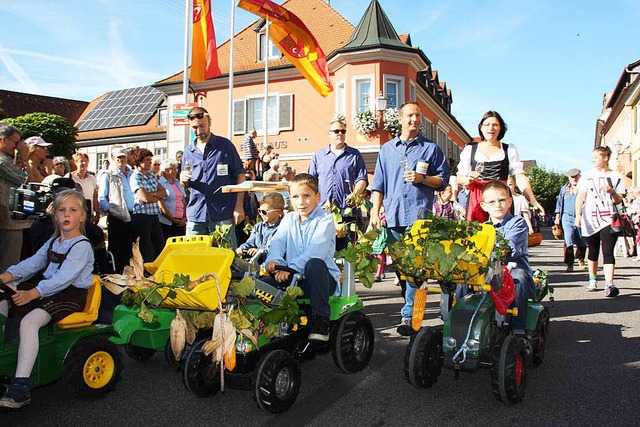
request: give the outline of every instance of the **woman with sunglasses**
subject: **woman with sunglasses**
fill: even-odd
[[[256,224],[249,238],[244,244],[240,245],[236,251],[240,255],[247,255],[252,257],[260,250],[264,250],[265,258],[269,247],[271,240],[277,229],[284,214],[284,209],[285,203],[284,198],[281,194],[273,192],[265,195],[261,200],[258,212],[262,220]]]

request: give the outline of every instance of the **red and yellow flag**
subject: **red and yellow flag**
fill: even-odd
[[[326,96],[333,91],[329,76],[328,66],[323,52],[316,40],[304,23],[294,14],[274,2],[267,0],[240,0],[237,6],[270,21],[269,38],[284,54],[322,96]]]
[[[210,0],[193,0],[193,25],[192,48],[191,82],[199,82],[220,76],[221,72],[219,68],[216,42]]]

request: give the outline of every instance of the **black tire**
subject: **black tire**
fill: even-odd
[[[367,316],[360,312],[354,312],[348,314],[339,320],[337,325],[333,327],[330,339],[330,344],[332,356],[335,364],[339,369],[346,373],[353,373],[361,371],[368,365],[372,355],[374,347],[374,331],[371,323]]]
[[[442,327],[423,327],[416,334],[412,335],[405,351],[404,366],[404,371],[405,379],[415,387],[420,388],[430,387],[437,382],[438,376],[440,375],[443,363],[443,349],[442,345],[443,337]]]
[[[109,393],[120,379],[123,368],[122,357],[115,344],[102,336],[93,336],[81,340],[72,348],[64,363],[64,381],[77,397],[88,399],[94,399],[102,397]]]
[[[144,361],[150,359],[155,354],[155,350],[147,348],[136,346],[132,344],[125,344],[125,350],[126,354],[132,359],[138,361]]]
[[[279,349],[270,352],[263,356],[258,365],[255,389],[256,400],[259,407],[264,411],[275,414],[284,412],[292,406],[298,395],[301,383],[301,373],[298,362],[285,350]]]
[[[220,388],[220,380],[218,364],[212,362],[212,355],[207,356],[203,354],[202,349],[203,344],[208,340],[204,339],[194,343],[183,357],[183,368],[182,377],[183,383],[186,389],[193,394],[199,397],[206,397],[216,393]]]
[[[493,365],[491,371],[492,389],[493,393],[497,400],[507,404],[512,404],[520,402],[524,398],[526,387],[526,373],[527,365],[526,346],[522,339],[512,335],[508,335],[503,341],[501,345],[495,349],[493,359]]]
[[[533,364],[537,366],[542,364],[544,360],[548,335],[549,315],[546,308],[540,312],[532,338],[532,344],[533,356],[532,358]]]

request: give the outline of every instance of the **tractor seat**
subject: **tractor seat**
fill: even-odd
[[[83,311],[70,314],[56,324],[59,328],[66,329],[77,328],[91,325],[97,318],[101,300],[101,283],[99,275],[93,275],[93,280],[92,285],[89,289],[87,295],[87,300]]]

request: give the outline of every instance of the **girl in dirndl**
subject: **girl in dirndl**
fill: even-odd
[[[0,400],[0,407],[15,409],[23,407],[31,402],[31,383],[30,376],[39,351],[38,330],[51,323],[55,323],[72,313],[83,310],[86,302],[88,290],[92,285],[92,273],[94,258],[92,247],[89,241],[84,235],[84,226],[86,218],[86,206],[83,194],[73,190],[64,190],[57,195],[52,205],[52,213],[55,225],[54,235],[31,257],[9,268],[0,275],[0,280],[14,290],[10,317],[21,317],[19,332],[20,337],[17,366],[15,377],[6,393]],[[0,301],[0,321],[7,317],[9,310],[8,301]]]

